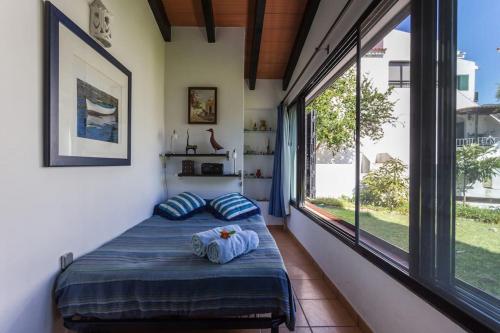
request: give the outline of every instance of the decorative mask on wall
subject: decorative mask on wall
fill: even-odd
[[[90,5],[90,34],[100,42],[106,47],[110,47],[112,45],[111,42],[112,35],[111,34],[111,23],[112,15],[110,11],[105,7],[101,0],[94,0]]]

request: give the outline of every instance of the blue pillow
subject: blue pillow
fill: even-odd
[[[260,214],[260,209],[254,202],[238,193],[234,192],[236,193],[231,193],[220,196],[210,201],[209,206],[212,212],[217,218],[229,221],[239,220],[248,217],[258,214]]]
[[[155,214],[165,217],[171,220],[182,220],[187,218],[204,209],[206,205],[206,201],[199,196],[193,193],[189,192],[183,192],[169,199],[164,203],[160,204],[155,207]]]

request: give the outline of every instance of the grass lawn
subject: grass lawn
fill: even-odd
[[[459,279],[500,298],[500,225],[482,223],[477,221],[458,218],[456,222],[456,275]],[[364,230],[408,252],[408,216],[395,212],[364,209],[360,213],[360,227]],[[323,205],[319,204],[318,206],[329,211],[334,215],[354,225],[354,211],[350,207],[344,208]]]

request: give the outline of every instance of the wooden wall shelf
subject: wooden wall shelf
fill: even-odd
[[[248,175],[243,177],[246,179],[252,179],[263,180],[267,179],[269,180],[273,178],[270,176],[261,176],[263,177],[249,176]]]
[[[201,157],[208,157],[221,158],[225,158],[229,160],[230,154],[229,150],[224,153],[219,153],[199,154],[195,154],[175,153],[171,153],[161,154],[160,157],[164,157],[168,158],[175,157],[190,157],[194,158]]]
[[[214,175],[202,175],[200,174],[188,175],[180,173],[179,172],[178,177],[201,177],[220,178],[241,178],[241,175],[236,174],[232,174]]]
[[[273,153],[244,153],[245,156],[272,156],[275,154]]]
[[[244,129],[244,132],[247,133],[253,133],[251,132],[258,133],[274,133],[277,131],[275,130],[258,130],[248,129]]]

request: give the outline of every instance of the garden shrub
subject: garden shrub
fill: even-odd
[[[360,194],[360,202],[363,204],[387,208],[391,210],[404,209],[408,201],[408,189],[409,183],[408,179],[405,175],[407,167],[401,160],[394,158],[382,164],[379,168],[369,172],[361,181]]]
[[[340,199],[334,198],[317,198],[310,200],[310,202],[316,205],[323,205],[333,207],[345,208],[344,202]]]
[[[491,224],[500,224],[500,209],[494,209],[475,207],[468,205],[460,204],[456,204],[456,216],[481,222]]]

